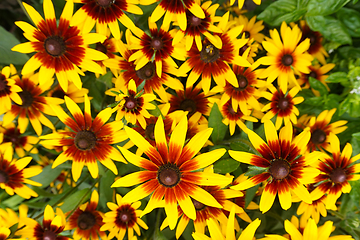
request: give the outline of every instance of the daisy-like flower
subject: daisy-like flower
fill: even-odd
[[[101,163],[115,174],[118,173],[116,166],[112,160],[126,162],[118,151],[111,144],[121,142],[127,139],[125,132],[121,130],[123,126],[122,122],[116,121],[110,123],[106,123],[113,113],[113,109],[107,108],[98,113],[94,120],[92,120],[90,102],[87,95],[85,95],[84,114],[74,101],[65,96],[65,103],[73,118],[72,118],[60,107],[54,109],[59,119],[66,125],[71,128],[71,131],[61,131],[46,135],[41,137],[42,141],[44,145],[57,146],[63,147],[64,151],[56,158],[52,166],[54,168],[68,160],[72,160],[72,176],[76,182],[79,178],[85,164],[88,168],[90,173],[93,178],[97,178],[99,170],[97,160]]]
[[[37,154],[38,153],[38,149],[36,147],[32,146],[40,141],[37,137],[28,135],[26,136],[21,134],[19,128],[15,126],[15,125],[12,121],[10,124],[6,125],[0,125],[0,133],[3,133],[3,141],[4,143],[8,142],[12,142],[12,146],[15,150],[16,154],[20,157],[24,157],[25,155],[25,151],[29,151],[33,154]]]
[[[252,109],[260,111],[261,107],[257,99],[262,96],[259,88],[263,88],[266,86],[266,82],[258,79],[256,71],[252,67],[246,68],[234,65],[233,70],[236,76],[238,83],[238,87],[234,87],[234,86],[227,82],[224,88],[218,91],[223,92],[220,102],[220,105],[223,105],[223,103],[228,101],[231,99],[232,108],[235,109],[240,108],[241,112],[247,115],[250,115]]]
[[[118,21],[122,23],[126,28],[131,29],[136,28],[134,24],[130,18],[126,15],[124,11],[139,15],[143,14],[141,8],[136,5],[139,1],[127,0],[72,0],[75,2],[84,4],[74,15],[70,23],[71,26],[76,26],[80,25],[84,33],[90,32],[96,23],[96,32],[106,36],[108,26],[111,32],[115,39],[120,39],[121,37]]]
[[[304,97],[295,97],[300,89],[295,86],[286,93],[281,90],[282,89],[277,90],[274,86],[270,85],[269,84],[268,88],[272,93],[266,92],[262,93],[264,97],[270,101],[270,102],[262,108],[262,111],[269,111],[262,117],[262,123],[267,119],[272,119],[276,114],[276,124],[275,122],[276,129],[279,129],[284,121],[285,124],[289,123],[296,124],[297,122],[297,117],[299,114],[299,110],[294,106],[304,101]]]
[[[146,128],[146,123],[145,118],[149,118],[151,116],[147,110],[155,109],[155,106],[153,104],[149,103],[157,97],[150,93],[146,94],[142,94],[142,92],[137,93],[137,88],[134,80],[131,80],[129,83],[126,94],[123,93],[121,89],[113,88],[106,91],[105,93],[111,96],[115,96],[115,99],[118,103],[114,109],[117,110],[116,120],[121,120],[123,117],[128,122],[135,125],[138,121],[142,128]]]
[[[94,33],[88,33],[81,35],[78,27],[74,26],[70,26],[70,20],[72,16],[74,4],[71,0],[67,1],[58,24],[56,18],[53,5],[51,0],[44,0],[43,5],[45,20],[42,17],[33,7],[25,3],[23,5],[29,15],[37,28],[36,28],[25,22],[21,21],[14,23],[24,31],[24,35],[30,42],[19,44],[13,47],[11,50],[26,53],[37,52],[27,61],[22,70],[22,74],[25,75],[33,72],[40,67],[40,86],[49,80],[56,74],[58,81],[66,93],[68,82],[73,82],[80,90],[82,84],[79,75],[84,73],[78,67],[94,72],[102,73],[102,68],[92,60],[103,60],[108,57],[104,54],[86,46],[90,44],[105,40],[106,36]]]
[[[16,83],[14,79],[10,78],[11,75],[15,75],[17,72],[14,66],[10,65],[5,67],[1,70],[0,77],[0,102],[2,103],[0,107],[0,115],[11,109],[11,101],[15,102],[17,104],[22,104],[22,101],[18,93],[22,91],[21,89]]]
[[[249,40],[243,39],[237,39],[242,30],[242,26],[239,26],[228,31],[228,26],[229,12],[228,12],[222,16],[218,26],[223,32],[222,34],[213,33],[221,39],[222,43],[222,48],[219,49],[206,38],[203,42],[200,52],[195,43],[187,53],[188,59],[183,63],[179,69],[179,75],[183,75],[191,71],[186,82],[186,87],[189,87],[195,84],[199,77],[202,76],[201,83],[202,88],[206,94],[209,92],[211,84],[211,77],[212,75],[217,85],[224,86],[226,81],[238,88],[238,82],[235,74],[230,67],[229,64],[235,64],[240,66],[249,67],[250,63],[245,59],[239,55],[239,49]]]
[[[324,75],[336,66],[334,65],[336,64],[330,63],[323,66],[321,66],[318,64],[311,66],[309,66],[310,71],[311,72],[307,74],[301,73],[300,78],[297,80],[302,89],[306,89],[310,88],[309,78],[311,77],[319,81],[326,86],[327,89],[330,90],[325,81],[327,79],[328,75]],[[312,89],[313,93],[317,96],[320,96],[320,93],[316,90]]]
[[[56,209],[56,214],[51,206],[47,205],[44,212],[44,218],[42,222],[42,225],[30,218],[26,220],[26,227],[19,231],[24,238],[31,240],[41,240],[45,239],[58,240],[69,240],[70,238],[63,236],[59,235],[64,231],[66,222],[65,217],[61,209],[59,208]]]
[[[283,22],[280,29],[281,37],[276,29],[270,31],[271,38],[267,38],[261,43],[267,52],[267,56],[262,57],[258,60],[258,64],[269,65],[259,76],[261,78],[267,78],[268,83],[272,83],[278,77],[278,84],[283,92],[287,92],[288,84],[289,83],[295,84],[299,89],[301,89],[295,78],[294,71],[296,71],[307,74],[310,73],[309,67],[313,58],[310,54],[306,53],[310,45],[310,40],[306,39],[299,44],[302,35],[301,31],[296,24],[292,29]]]
[[[39,78],[41,74],[37,73],[32,75],[23,76],[21,80],[19,76],[15,76],[16,84],[22,88],[22,92],[18,93],[22,100],[22,104],[12,104],[11,110],[5,113],[3,120],[3,124],[7,125],[13,121],[18,116],[18,125],[20,133],[24,133],[28,126],[29,120],[35,131],[38,136],[42,135],[42,124],[50,128],[51,129],[55,129],[52,123],[43,113],[54,116],[56,115],[50,106],[58,106],[64,102],[62,99],[41,96],[41,94],[48,90],[52,84],[52,81],[46,81],[43,85],[39,85]]]
[[[169,65],[173,67],[177,68],[177,65],[172,58],[173,57],[184,62],[185,58],[185,50],[181,43],[174,45],[172,41],[174,37],[176,29],[169,30],[169,25],[162,24],[159,30],[155,23],[149,21],[149,29],[150,33],[149,35],[140,29],[133,31],[138,38],[134,36],[129,36],[129,40],[128,45],[131,50],[137,50],[129,57],[128,61],[135,61],[135,70],[138,70],[145,66],[148,62],[154,59],[156,68],[156,74],[161,78],[162,70],[162,62],[165,61]]]
[[[196,155],[211,135],[212,129],[210,128],[198,133],[185,144],[186,133],[188,124],[187,117],[183,116],[179,123],[174,129],[168,143],[166,139],[163,119],[159,117],[155,126],[155,137],[156,147],[154,147],[138,133],[129,127],[124,127],[129,137],[137,146],[143,150],[150,160],[137,156],[124,148],[120,148],[122,153],[129,162],[144,169],[143,171],[135,172],[118,179],[111,187],[127,187],[142,183],[142,184],[129,192],[124,196],[123,200],[127,202],[133,202],[143,198],[151,194],[150,200],[142,215],[149,213],[155,208],[164,205],[170,229],[174,229],[176,225],[178,217],[178,203],[182,210],[189,218],[194,220],[196,217],[196,211],[192,199],[208,206],[222,208],[213,196],[200,187],[201,185],[213,186],[230,183],[232,179],[218,174],[194,171],[208,166],[225,154],[226,149],[217,149],[213,151]]]
[[[324,149],[331,152],[329,135],[332,133],[336,135],[346,130],[348,126],[344,126],[348,122],[344,120],[337,121],[330,124],[331,120],[333,116],[337,109],[335,108],[331,110],[325,110],[318,115],[318,117],[313,116],[310,120],[307,126],[310,127],[311,137],[307,147],[307,151],[311,152],[317,149],[323,151]]]
[[[232,198],[244,196],[242,192],[231,189],[223,189],[219,186],[204,186],[202,188],[213,196],[223,207],[222,209],[214,207],[207,206],[204,204],[193,199],[191,199],[196,211],[196,219],[192,221],[194,222],[195,232],[201,233],[205,233],[205,229],[207,222],[207,220],[212,218],[217,220],[223,226],[227,221],[227,217],[223,211],[226,209],[229,213],[234,205],[236,214],[244,213],[243,209],[232,202],[231,199]],[[179,206],[178,207],[179,218],[181,217],[176,230],[176,238],[179,239],[189,222],[190,218],[185,214],[183,212]],[[167,217],[163,222],[160,228],[161,231],[168,226],[168,222]],[[204,172],[213,173],[213,169],[211,165],[210,167],[205,168]],[[246,214],[245,220],[251,223],[251,220]]]
[[[110,232],[108,236],[109,239],[113,239],[115,236],[118,240],[122,240],[127,232],[128,234],[128,239],[133,239],[134,235],[134,230],[139,237],[141,233],[139,226],[145,229],[148,229],[148,227],[144,221],[139,218],[143,211],[137,209],[141,206],[141,201],[132,202],[134,203],[125,201],[119,194],[116,194],[116,200],[117,204],[110,202],[107,203],[108,208],[112,211],[107,212],[103,218],[104,224],[100,230],[104,231],[108,230]]]
[[[6,226],[4,227],[12,228],[13,232],[15,230],[21,229],[24,225],[24,220],[27,219],[28,207],[27,205],[23,204],[21,204],[18,209],[18,213],[17,213],[13,210],[10,208],[0,208],[0,227]],[[14,227],[16,223],[16,227],[14,229]]]
[[[335,229],[332,221],[328,221],[324,223],[321,227],[317,227],[317,225],[314,220],[310,218],[304,228],[303,231],[299,231],[295,225],[291,222],[289,220],[285,220],[284,224],[286,232],[290,235],[290,239],[295,240],[311,239],[314,240],[355,240],[349,235],[334,236],[330,237],[330,235]],[[276,235],[266,235],[266,240],[289,240],[287,238],[280,236]]]
[[[234,134],[236,125],[238,125],[242,131],[247,132],[248,128],[247,127],[244,123],[245,120],[253,122],[257,122],[259,120],[249,115],[245,115],[239,107],[237,104],[235,110],[233,107],[232,100],[230,99],[226,102],[220,103],[219,108],[220,111],[223,117],[222,121],[224,124],[229,126],[229,130],[231,135],[233,135]],[[248,112],[251,110],[249,109],[246,111]]]
[[[224,235],[221,228],[216,220],[217,219],[211,218],[206,220],[209,231],[211,238],[210,238],[203,233],[196,231],[192,234],[194,240],[209,240],[213,239],[220,240],[236,240],[235,235],[234,228],[235,230],[235,206],[231,208],[231,209],[228,220],[227,220],[225,236]],[[239,236],[238,240],[247,240],[254,239],[255,232],[260,225],[261,221],[262,220],[256,219],[251,223],[242,231],[240,236]]]
[[[74,240],[82,239],[87,240],[91,239],[94,240],[102,239],[107,240],[107,235],[104,231],[100,231],[100,227],[102,227],[104,223],[103,222],[103,213],[96,210],[99,200],[99,196],[96,190],[94,190],[91,195],[91,198],[89,203],[82,204],[80,207],[75,210],[73,214],[69,217],[68,221],[64,230],[70,230],[75,229],[73,236]]]
[[[239,16],[233,19],[233,20],[236,24],[234,25],[242,25],[244,26],[242,30],[242,38],[243,36],[246,38],[250,39],[254,39],[257,43],[261,43],[265,37],[264,34],[260,33],[264,28],[263,21],[256,21],[256,16],[253,17],[249,20],[246,16],[242,15],[239,15]]]
[[[1,145],[0,156],[0,188],[4,189],[9,195],[14,195],[14,193],[24,198],[28,199],[32,197],[37,197],[38,195],[36,192],[24,184],[28,184],[36,186],[41,186],[41,184],[36,182],[28,179],[39,174],[42,170],[40,166],[33,166],[26,168],[26,167],[31,161],[33,157],[26,157],[19,159],[13,159],[13,149],[10,143],[5,143]]]
[[[352,147],[350,143],[346,144],[342,152],[340,150],[340,143],[338,137],[334,134],[330,132],[330,144],[332,156],[328,156],[327,154],[322,155],[319,162],[316,163],[316,168],[320,170],[320,174],[315,178],[316,183],[319,183],[317,187],[313,192],[316,199],[327,193],[326,204],[326,208],[334,208],[336,201],[340,197],[342,193],[349,193],[351,190],[351,186],[348,181],[355,181],[360,179],[360,174],[355,174],[360,172],[360,163],[352,164],[360,158],[360,153],[352,158]]]
[[[260,156],[246,152],[241,152],[229,150],[230,156],[236,160],[245,163],[259,167],[264,169],[264,172],[254,176],[247,180],[231,188],[238,190],[242,190],[250,188],[260,183],[265,181],[265,187],[260,200],[260,211],[267,212],[273,204],[276,194],[278,194],[281,207],[285,210],[289,209],[292,203],[292,199],[291,195],[294,194],[299,197],[303,202],[310,203],[312,202],[310,195],[304,185],[310,183],[316,175],[320,172],[311,166],[317,159],[320,153],[316,152],[307,155],[303,155],[306,149],[306,145],[310,138],[310,131],[307,129],[293,139],[293,129],[291,124],[287,124],[280,130],[279,137],[273,123],[268,119],[264,124],[267,145],[257,134],[250,130],[247,133],[250,140],[254,147],[260,154]]]
[[[221,39],[216,35],[209,32],[222,33],[222,30],[215,26],[214,23],[220,21],[215,17],[215,13],[220,4],[211,5],[212,1],[206,1],[201,6],[205,14],[205,18],[202,19],[197,17],[188,10],[186,10],[187,25],[185,30],[180,29],[175,35],[173,40],[173,44],[177,44],[179,42],[183,39],[185,39],[186,46],[186,50],[189,51],[195,39],[196,46],[200,52],[202,49],[202,36],[204,36],[216,47],[220,49],[222,45]]]
[[[200,19],[204,19],[206,17],[203,10],[199,5],[198,1],[194,0],[157,0],[159,3],[152,13],[150,20],[152,22],[156,22],[165,14],[163,22],[168,27],[173,19],[176,19],[179,25],[181,30],[185,31],[187,26],[186,10],[190,11],[194,16]],[[156,1],[154,0],[147,0],[152,3]]]
[[[74,83],[70,82],[72,83],[69,83],[67,92],[64,91],[59,84],[55,85],[48,93],[48,96],[51,97],[63,99],[66,96],[70,98],[76,103],[83,103],[84,101],[84,96],[88,94],[89,90],[85,88],[81,88],[80,90],[76,87]]]
[[[238,7],[241,9],[243,7],[245,0],[238,0]],[[261,0],[253,0],[254,3],[258,5],[262,4],[261,3]],[[230,4],[230,6],[235,5],[233,4],[237,1],[233,0],[230,0],[229,6]]]

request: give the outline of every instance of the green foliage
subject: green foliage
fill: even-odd
[[[47,165],[49,166],[44,167],[42,171],[39,175],[32,177],[31,180],[42,184],[41,188],[45,188],[49,186],[51,182],[52,182],[59,176],[65,165],[62,165],[53,169],[51,165]]]
[[[230,173],[234,171],[239,167],[240,164],[241,163],[231,158],[226,158],[228,159],[221,159],[217,161],[216,162],[214,165],[214,172],[222,174]]]
[[[347,31],[349,32],[350,36],[355,37],[360,37],[360,14],[358,11],[348,8],[341,8],[337,13],[337,17],[343,24],[343,25],[347,27]]]
[[[63,204],[59,207],[64,211],[62,212],[68,212],[78,207],[87,200],[89,199],[91,193],[89,189],[81,189],[83,190],[77,191],[73,194],[67,197]]]
[[[323,15],[321,16],[329,15],[336,12],[349,2],[351,1],[349,0],[310,0],[308,5],[307,6],[307,16],[314,16]]]
[[[19,40],[13,36],[10,32],[6,31],[1,25],[0,28],[0,63],[5,64],[9,64],[22,65],[26,63],[28,61],[29,57],[25,54],[17,52],[12,51],[11,48],[18,44],[20,44]]]
[[[214,144],[218,143],[224,139],[226,133],[227,127],[226,125],[222,123],[222,119],[223,119],[222,115],[219,109],[217,104],[215,103],[212,108],[210,114],[208,121],[208,126],[211,128],[213,128],[213,131],[211,137],[212,140]]]

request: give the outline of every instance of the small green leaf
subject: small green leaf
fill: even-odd
[[[345,59],[353,58],[355,59],[360,58],[360,48],[356,48],[351,46],[344,46],[340,48],[339,48],[337,52]]]
[[[347,28],[347,30],[352,37],[360,37],[360,14],[358,11],[348,8],[341,8],[337,13],[337,17]]]
[[[77,191],[65,199],[63,206],[62,204],[60,208],[64,211],[62,212],[68,212],[73,210],[79,203],[81,200],[81,204],[87,200],[90,196],[90,194],[89,189],[84,189]]]
[[[262,173],[266,171],[266,168],[254,166],[250,165],[248,168],[248,170],[245,174],[245,176],[249,176],[250,177],[261,174]]]
[[[353,149],[353,156],[359,154],[360,152],[360,132],[356,132],[358,133],[353,133],[352,135],[351,142],[350,142]]]
[[[336,19],[330,16],[307,16],[306,19],[309,26],[313,31],[317,31],[321,32],[324,37],[333,41],[338,42],[342,44],[352,44],[352,40],[349,34],[346,30],[346,29],[339,20]]]
[[[234,171],[239,167],[240,164],[241,163],[233,159],[229,158],[227,159],[221,159],[215,162],[214,165],[214,172],[217,173],[223,174],[230,173]]]
[[[115,179],[115,175],[112,171],[108,171],[103,175],[101,176],[99,186],[99,206],[106,208],[106,206],[107,202],[111,202],[113,198],[113,195],[114,191],[110,186],[114,183]]]
[[[47,165],[49,166],[44,167],[42,171],[39,175],[32,177],[31,180],[42,184],[41,188],[44,188],[50,185],[50,183],[54,181],[60,174],[63,169],[61,166],[59,166],[53,169],[51,165]]]
[[[247,152],[252,153],[258,155],[260,155],[259,154],[250,142],[246,140],[242,139],[237,139],[239,140],[233,141],[230,144],[230,148],[231,150]]]
[[[309,77],[309,81],[311,88],[320,92],[321,96],[325,96],[324,95],[328,94],[328,91],[326,87],[323,83],[316,79],[312,77]]]
[[[23,65],[24,64],[29,60],[29,57],[25,54],[18,52],[12,51],[11,48],[20,43],[18,39],[14,37],[11,33],[6,30],[1,26],[0,27],[0,57],[0,63],[7,64]]]
[[[103,83],[109,88],[111,88],[113,85],[112,81],[113,75],[111,71],[108,71],[107,73],[103,75],[96,79],[99,81]]]
[[[344,83],[349,82],[348,77],[347,79],[347,74],[344,72],[337,72],[330,74],[326,79],[325,81],[329,83]]]
[[[260,185],[260,184],[257,185],[251,188],[246,190],[245,199],[245,209],[248,206],[255,196],[258,189]]]
[[[280,16],[273,21],[272,24],[275,26],[279,26],[284,20],[287,23],[295,22],[299,20],[301,17],[305,15],[306,11],[306,9],[302,9],[298,10],[295,10],[289,13],[283,14],[285,15]]]
[[[310,98],[305,98],[304,103],[309,105],[318,106],[322,105],[323,103],[323,98],[321,97],[312,97]]]
[[[359,112],[360,106],[360,95],[355,93],[350,93],[345,99],[344,101],[340,103],[339,108],[339,116],[340,116],[346,112],[352,117],[360,117],[360,110]]]
[[[213,128],[213,131],[211,137],[212,140],[215,144],[223,140],[225,136],[227,130],[227,126],[224,124],[222,122],[223,117],[216,103],[214,103],[213,107],[212,107],[208,121],[208,126],[211,128]]]
[[[297,8],[297,0],[280,0],[274,2],[267,7],[262,13],[258,15],[258,19],[263,20],[267,23],[274,26],[279,25],[279,21],[278,19],[283,17],[284,15],[293,13]]]
[[[307,5],[308,9],[307,16],[312,16],[323,15],[323,16],[332,14],[332,13],[336,12],[349,2],[351,1],[349,0],[310,0],[309,4]]]

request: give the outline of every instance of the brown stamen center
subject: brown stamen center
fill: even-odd
[[[110,7],[115,1],[116,0],[96,0],[96,3],[100,6],[104,8]]]
[[[281,61],[283,65],[287,66],[291,66],[293,62],[293,58],[290,54],[286,54],[282,57]]]
[[[313,131],[311,135],[311,140],[314,144],[318,145],[316,144],[321,144],[325,142],[326,138],[326,133],[321,129],[317,129]]]
[[[61,56],[65,51],[66,48],[65,45],[64,39],[58,36],[51,36],[44,41],[44,47],[47,53],[52,56],[55,57]]]
[[[335,183],[342,183],[346,181],[347,177],[347,175],[344,169],[342,168],[337,168],[335,169],[334,169],[330,175],[330,179]]]
[[[21,142],[20,132],[16,129],[14,128],[10,128],[12,129],[7,129],[7,130],[4,134],[4,138],[3,142],[12,142],[15,146],[19,146],[22,145]]]
[[[308,74],[308,78],[311,77],[317,79],[317,73],[313,71],[312,71]]]
[[[249,46],[246,44],[240,48],[239,51],[239,55],[242,56],[245,52]]]
[[[90,229],[94,226],[96,222],[96,218],[91,212],[87,212],[85,211],[80,214],[77,220],[77,224],[80,229],[82,230],[86,230]]]
[[[8,81],[7,81],[5,76],[4,75],[0,73],[0,91],[2,91],[6,89],[7,87],[7,85]]]
[[[0,183],[6,183],[4,184],[8,183],[9,179],[9,177],[7,173],[1,170],[0,171]]]
[[[151,140],[155,140],[154,132],[155,124],[151,124],[147,125],[147,126],[145,130],[145,134],[147,138]]]
[[[43,240],[56,240],[57,238],[57,234],[50,230],[45,230],[43,234]]]
[[[139,78],[143,80],[147,80],[152,79],[155,75],[156,70],[155,66],[153,62],[148,62],[147,64],[140,69],[136,71],[136,73]]]
[[[203,48],[200,53],[201,60],[206,63],[210,63],[214,62],[220,57],[220,53],[219,49],[218,49],[210,43],[203,45]]]
[[[271,174],[273,178],[277,180],[281,180],[285,178],[289,175],[290,171],[290,166],[288,162],[284,160],[280,159],[276,159],[272,161],[270,166],[269,169],[269,173]]]
[[[160,184],[161,184],[166,187],[170,187],[169,188],[176,186],[179,183],[181,178],[181,174],[179,169],[176,164],[169,163],[168,164],[162,165],[159,169],[157,174],[157,178]]]
[[[126,97],[125,99],[125,103],[124,105],[127,110],[132,110],[136,108],[137,104],[136,99],[134,97],[130,96],[131,97]]]
[[[290,105],[290,103],[288,99],[284,97],[284,98],[279,99],[278,102],[278,108],[282,110],[283,110],[287,109]]]
[[[191,25],[195,27],[199,26],[200,24],[201,26],[202,19],[201,19],[197,17],[192,14],[191,13],[191,17],[189,17],[190,26]]]
[[[97,50],[105,54],[107,54],[108,49],[107,48],[106,46],[99,42],[97,43],[96,44],[96,50]]]
[[[310,42],[310,45],[314,45],[312,44],[316,43],[316,36],[314,36],[314,35],[310,33],[306,35],[305,38],[309,38]]]
[[[194,100],[190,99],[184,99],[180,104],[179,109],[184,111],[188,111],[189,112],[189,116],[193,115],[196,111],[197,107],[196,109],[196,102],[195,104]]]
[[[85,130],[81,131],[79,131],[76,135],[74,139],[75,146],[80,150],[84,150],[82,151],[93,149],[95,146],[97,141],[96,136],[93,132]]]
[[[191,199],[192,201],[194,206],[197,211],[203,210],[203,209],[207,206],[202,203],[192,198]]]
[[[52,97],[61,98],[59,99],[64,99],[64,98],[66,94],[61,90],[59,89],[57,90],[52,93]]]
[[[154,37],[151,42],[150,44],[153,49],[156,50],[161,50],[163,47],[163,43],[162,39],[158,37]]]
[[[32,95],[29,91],[23,90],[25,91],[19,92],[18,93],[18,94],[22,100],[22,104],[19,106],[24,107],[26,108],[31,106],[34,100],[34,99]]]
[[[246,89],[246,88],[248,85],[248,81],[246,77],[242,75],[237,75],[237,78],[239,86],[240,87],[236,88],[237,91],[241,91],[245,89]]]

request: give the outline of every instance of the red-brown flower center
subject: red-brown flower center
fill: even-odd
[[[312,44],[316,43],[316,39],[317,39],[315,35],[313,34],[311,33],[313,32],[308,32],[310,33],[306,34],[305,39],[308,38],[309,38],[310,42],[310,45],[314,45]]]
[[[9,179],[9,177],[7,173],[1,170],[0,171],[0,183],[6,183],[4,184],[8,183]]]
[[[162,39],[158,37],[154,37],[151,42],[150,44],[153,49],[156,50],[160,50],[162,49],[164,44],[163,43]]]
[[[0,73],[0,91],[2,91],[6,89],[8,81],[7,81],[5,76],[4,75]]]
[[[96,44],[96,50],[97,50],[105,54],[107,54],[108,49],[107,48],[106,46],[99,42],[97,43]]]
[[[97,141],[96,136],[93,132],[85,130],[81,131],[79,131],[76,135],[74,139],[75,146],[80,150],[86,151],[84,150],[90,150],[94,148],[96,144]]]
[[[148,62],[147,64],[140,69],[136,71],[137,76],[141,79],[143,80],[147,80],[152,79],[155,75],[156,70],[155,65],[153,62]]]
[[[122,205],[124,206],[120,206],[117,210],[117,214],[116,219],[117,225],[122,226],[132,226],[136,220],[136,214],[134,210],[131,206],[132,205]]]
[[[313,131],[311,135],[311,140],[314,144],[318,145],[316,144],[321,144],[325,142],[326,138],[326,133],[321,129],[317,129]]]
[[[290,105],[290,104],[289,100],[285,97],[284,98],[280,98],[278,101],[278,107],[279,109],[283,110],[287,109]]]
[[[162,165],[159,169],[157,175],[157,176],[159,183],[166,187],[170,187],[169,188],[176,186],[179,183],[181,178],[181,174],[179,169],[176,164],[168,163],[169,164]]]
[[[197,17],[192,14],[191,15],[188,20],[189,20],[190,25],[194,26],[195,27],[201,25],[202,19],[201,19]]]
[[[240,87],[236,88],[237,91],[241,91],[245,89],[246,89],[246,88],[248,85],[248,80],[245,76],[241,75],[237,75],[237,78],[239,86]]]
[[[52,56],[55,57],[61,56],[65,51],[66,47],[63,38],[62,38],[58,36],[49,36],[44,42],[44,47],[47,53]]]
[[[337,168],[333,170],[330,175],[330,179],[335,183],[342,183],[346,181],[347,177],[347,175],[344,169],[342,168]]]
[[[194,206],[197,211],[203,210],[203,209],[207,206],[202,203],[192,198],[191,199]]]
[[[235,115],[236,113],[232,106],[232,104],[229,104],[228,107],[228,113],[232,114],[230,115]]]
[[[4,134],[4,138],[3,142],[12,142],[15,146],[19,146],[21,145],[22,139],[20,136],[20,132],[15,128],[10,128],[9,130],[8,128]]]
[[[43,238],[41,239],[46,240],[56,240],[57,236],[57,234],[50,230],[45,230],[43,234]]]
[[[88,230],[92,228],[96,223],[96,217],[90,212],[85,211],[80,214],[77,220],[77,224],[80,229],[83,230]]]
[[[145,134],[147,138],[151,140],[155,140],[154,132],[155,124],[151,124],[147,125],[147,126],[145,130]]]
[[[204,44],[202,49],[200,53],[201,60],[206,63],[210,63],[214,62],[220,57],[220,53],[219,49],[218,49],[210,43],[206,43],[208,44]]]
[[[288,162],[284,160],[280,159],[276,159],[272,161],[270,166],[269,169],[269,173],[271,174],[273,178],[277,180],[281,180],[285,178],[289,175],[290,171],[290,166]]]
[[[189,112],[188,115],[189,116],[193,115],[196,111],[197,107],[196,109],[196,102],[195,104],[194,100],[190,99],[184,99],[180,104],[179,109],[184,111],[188,111]]]
[[[249,46],[246,44],[240,48],[239,51],[239,55],[242,56]]]
[[[95,0],[98,5],[104,8],[110,7],[116,0]]]
[[[290,54],[286,54],[282,57],[281,61],[283,65],[287,66],[291,66],[293,62],[293,58]]]
[[[59,90],[54,91],[51,96],[54,97],[62,99],[64,99],[64,98],[66,94],[61,89],[57,89]]]
[[[22,100],[22,104],[19,106],[26,108],[31,106],[34,100],[33,96],[32,95],[29,91],[23,90],[22,92],[18,92],[18,94]]]
[[[313,71],[312,71],[307,75],[308,79],[310,77],[317,79],[317,73]]]
[[[136,108],[137,104],[136,99],[132,96],[128,96],[130,97],[125,97],[125,103],[124,105],[127,110],[132,110]]]

